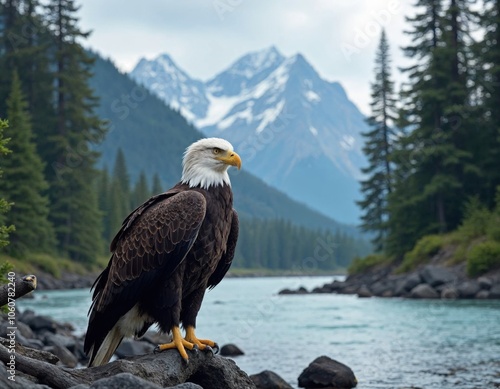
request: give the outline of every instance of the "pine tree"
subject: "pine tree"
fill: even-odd
[[[113,181],[117,182],[119,190],[124,199],[124,214],[129,212],[132,206],[131,195],[131,187],[130,178],[127,167],[126,163],[125,156],[122,149],[118,148],[115,160],[113,171]]]
[[[50,186],[49,195],[51,206],[50,218],[55,228],[60,251],[74,259],[84,262],[92,262],[100,248],[100,240],[101,216],[98,210],[96,195],[92,186],[96,173],[94,165],[98,156],[96,152],[90,147],[90,143],[100,141],[105,132],[103,124],[94,111],[97,105],[97,101],[88,85],[92,60],[78,42],[90,35],[78,28],[75,15],[78,9],[72,0],[50,0],[46,7],[49,28],[54,37],[55,45],[53,52],[55,91],[55,103],[56,121],[50,133],[44,136],[40,151],[44,160],[52,162],[46,167],[46,176]]]
[[[139,178],[134,188],[132,195],[132,207],[134,209],[148,199],[150,196],[149,188],[146,176],[144,172],[145,171],[141,171]]]
[[[364,199],[358,203],[364,212],[362,219],[362,230],[376,232],[372,241],[377,251],[383,250],[386,235],[388,214],[387,205],[387,198],[392,190],[391,144],[393,141],[394,135],[392,127],[396,119],[396,100],[394,96],[394,84],[391,77],[389,46],[384,29],[381,35],[379,47],[376,56],[375,81],[372,85],[372,100],[371,104],[372,114],[367,121],[371,128],[370,132],[363,134],[366,140],[363,150],[369,162],[369,166],[361,171],[369,177],[361,182]]]
[[[11,255],[18,257],[24,256],[29,252],[52,252],[55,246],[54,231],[48,220],[49,207],[47,197],[43,194],[47,188],[47,184],[43,176],[44,165],[37,154],[32,134],[29,116],[25,109],[27,105],[23,98],[19,79],[16,71],[13,72],[11,93],[7,102],[9,126],[4,133],[10,138],[9,146],[12,152],[11,156],[2,161],[1,165],[4,174],[0,184],[0,194],[14,204],[7,218],[8,223],[16,226],[16,231],[12,233],[8,250]]]
[[[54,121],[54,111],[52,103],[52,93],[53,77],[50,72],[49,53],[53,46],[52,38],[44,23],[43,17],[39,13],[40,6],[38,0],[21,0],[11,1],[0,4],[0,16],[6,23],[0,23],[0,52],[4,54],[0,56],[0,69],[6,69],[0,72],[0,112],[6,112],[5,103],[10,92],[11,82],[10,78],[12,69],[17,69],[21,82],[28,109],[34,123],[38,123],[35,129],[38,136],[35,141],[41,140],[53,125]]]
[[[500,43],[500,0],[485,0],[480,16],[480,25],[484,32],[484,38],[478,43],[477,58],[479,64],[477,84],[479,91],[482,112],[481,135],[480,142],[476,145],[477,155],[481,162],[481,170],[485,179],[477,188],[484,193],[482,197],[484,202],[493,207],[496,187],[500,184],[500,170],[497,165],[500,158]]]
[[[9,244],[9,234],[14,231],[14,226],[10,225],[10,226],[5,225],[5,214],[10,210],[11,204],[4,199],[5,198],[0,198],[0,248],[2,248]],[[3,159],[11,152],[7,147],[7,143],[10,141],[4,137],[4,131],[8,126],[7,121],[0,119],[0,162],[3,162]],[[0,167],[0,179],[2,179],[3,172]]]
[[[419,0],[416,5],[422,9],[421,13],[409,20],[413,25],[411,46],[405,48],[406,55],[415,59],[416,64],[406,69],[409,79],[409,86],[403,92],[404,111],[402,123],[409,125],[407,134],[401,138],[393,154],[397,169],[394,175],[394,190],[389,196],[389,210],[390,214],[388,243],[391,253],[400,254],[410,248],[424,234],[444,232],[457,226],[460,221],[462,204],[468,190],[466,184],[471,176],[477,174],[467,143],[470,127],[466,124],[469,120],[468,81],[468,54],[469,46],[466,21],[469,13],[465,1],[451,1],[450,6],[444,11],[440,0]],[[458,24],[459,18],[463,24]]]
[[[165,191],[163,188],[161,181],[161,180],[158,173],[156,173],[153,176],[152,191],[151,191],[153,196],[154,195],[161,193]]]

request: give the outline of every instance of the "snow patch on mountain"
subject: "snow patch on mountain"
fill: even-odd
[[[360,167],[366,164],[362,149],[362,133],[368,130],[363,115],[349,99],[340,83],[325,81],[300,53],[286,58],[274,46],[264,50],[246,54],[208,81],[202,82],[192,78],[179,68],[168,55],[163,55],[152,61],[141,60],[130,76],[147,87],[174,108],[179,109],[186,118],[208,136],[221,136],[231,141],[237,150],[242,150],[246,169],[262,178],[271,185],[287,192],[295,199],[302,201],[332,217],[345,222],[356,222],[359,212],[354,200],[359,198]]]

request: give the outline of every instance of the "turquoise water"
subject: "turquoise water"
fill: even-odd
[[[500,388],[500,301],[433,301],[390,299],[361,299],[351,296],[329,294],[278,296],[277,292],[284,288],[296,288],[302,285],[309,289],[331,281],[332,277],[311,277],[291,278],[227,278],[212,291],[208,292],[198,318],[198,336],[213,339],[222,345],[229,342],[237,344],[246,354],[234,359],[242,369],[251,375],[267,369],[273,370],[296,388],[298,375],[316,356],[325,355],[349,365],[357,376],[359,389],[382,388],[386,389],[411,387],[430,389],[465,388]],[[31,308],[40,314],[47,314],[58,320],[72,322],[80,333],[85,330],[90,297],[88,290],[37,292],[35,299],[18,301],[19,309]]]

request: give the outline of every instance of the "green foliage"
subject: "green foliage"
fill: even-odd
[[[406,253],[403,261],[397,271],[402,273],[410,271],[414,269],[419,265],[427,263],[431,258],[434,255],[443,247],[444,241],[443,236],[439,235],[429,235],[425,236],[419,240],[411,251]]]
[[[48,220],[48,199],[43,194],[47,188],[47,184],[43,176],[44,165],[37,154],[35,145],[32,140],[33,136],[26,103],[23,97],[17,72],[13,71],[11,92],[7,102],[9,126],[5,130],[5,135],[10,138],[9,147],[12,151],[11,155],[0,161],[0,166],[3,171],[3,177],[0,183],[0,195],[13,204],[12,208],[6,218],[7,223],[15,225],[16,229],[11,235],[10,244],[7,249],[8,254],[18,257],[24,256],[29,252],[51,252],[55,246],[54,230]]]
[[[485,273],[489,271],[500,267],[500,243],[492,241],[484,241],[473,246],[467,254],[467,272],[469,276],[474,277]]]
[[[11,204],[4,199],[0,197],[0,248],[4,247],[9,244],[9,239],[8,241],[9,234],[15,230],[13,225],[8,226],[4,225],[5,223],[5,218],[4,214],[10,210]],[[10,151],[6,146],[10,139],[4,139],[4,131],[8,126],[8,121],[0,119],[0,163]],[[3,172],[0,167],[0,179],[2,179]]]
[[[385,247],[385,243],[387,232],[387,221],[389,216],[387,204],[387,198],[392,190],[392,164],[391,160],[392,144],[391,140],[394,136],[393,126],[396,119],[396,100],[394,94],[394,84],[390,77],[390,62],[389,47],[386,36],[384,29],[381,35],[380,43],[376,57],[376,81],[372,85],[372,99],[371,106],[372,114],[367,121],[371,128],[370,132],[363,134],[366,140],[363,150],[370,165],[361,171],[369,177],[361,182],[361,190],[365,199],[358,202],[364,213],[361,218],[363,231],[371,231],[376,234],[372,240],[376,251],[382,251]]]
[[[486,235],[487,230],[490,223],[491,214],[486,207],[482,204],[477,196],[470,198],[465,207],[464,216],[464,220],[457,230],[458,235],[461,236],[462,240],[469,242],[473,239]]]
[[[297,226],[288,221],[281,219],[271,219],[267,220],[240,218],[240,232],[235,259],[234,266],[239,268],[293,269],[299,271],[344,269],[348,267],[354,257],[365,255],[370,251],[370,247],[363,241],[339,232],[334,233],[327,231],[309,229],[302,226]]]
[[[381,254],[371,254],[367,256],[362,258],[356,257],[351,264],[348,269],[348,273],[351,275],[359,274],[365,272],[370,269],[379,265],[384,265],[390,263],[391,259]]]
[[[10,262],[5,261],[1,263],[0,264],[0,286],[7,284],[9,281],[7,278],[8,273],[13,270],[13,266]],[[0,307],[0,312],[4,313],[8,313],[8,309],[7,305],[3,305],[5,306]]]

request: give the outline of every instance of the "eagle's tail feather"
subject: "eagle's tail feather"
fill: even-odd
[[[94,351],[95,343],[92,347],[90,352],[91,358],[89,363],[89,367],[100,366],[108,363],[117,348],[120,344],[124,336],[121,332],[117,323],[106,336],[104,340],[95,352]]]

